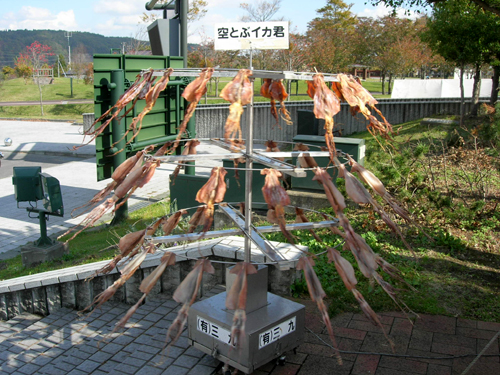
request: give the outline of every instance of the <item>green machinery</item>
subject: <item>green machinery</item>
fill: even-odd
[[[342,137],[335,137],[334,140],[337,148],[346,153],[352,155],[353,159],[362,165],[364,165],[365,148],[365,141],[361,139]],[[317,191],[324,192],[323,187],[311,179],[314,177],[314,172],[310,171],[306,171],[308,177],[304,178],[291,177],[292,190],[313,191]],[[314,135],[305,135],[299,134],[293,138],[293,143],[302,143],[317,147],[311,147],[311,151],[319,151],[319,147],[326,145],[324,136]],[[320,167],[326,167],[329,163],[329,157],[316,157],[315,159]],[[335,169],[329,169],[329,173],[332,173],[333,182],[336,183],[337,174]],[[295,156],[291,164],[297,165],[297,158]]]
[[[47,228],[46,224],[47,216],[51,215],[63,217],[64,211],[61,190],[59,181],[55,178],[46,173],[41,173],[41,167],[13,167],[13,182],[15,193],[15,198],[18,204],[19,209],[19,202],[30,202],[30,207],[25,207],[29,213],[34,212],[38,214],[41,236],[34,244],[40,247],[53,245],[54,241],[47,236]],[[37,207],[37,201],[43,200],[43,207]],[[35,206],[31,205],[35,201]]]
[[[175,72],[166,89],[160,95],[153,109],[143,118],[141,131],[132,141],[133,131],[124,137],[126,131],[136,116],[143,110],[146,104],[145,100],[138,100],[133,109],[131,103],[119,114],[125,116],[119,120],[115,120],[96,138],[96,153],[97,177],[98,181],[110,178],[115,168],[136,152],[150,145],[161,145],[176,138],[178,126],[182,122],[186,101],[180,96],[191,79],[175,76]],[[94,109],[95,119],[99,117],[118,101],[120,97],[142,71],[149,68],[158,69],[175,68],[182,68],[185,60],[181,57],[163,56],[112,55],[96,54],[94,58]],[[127,216],[128,208],[125,203],[115,213],[114,222],[119,222]],[[188,138],[195,137],[195,122],[193,117],[187,125]],[[186,173],[194,174],[193,168],[187,166]]]

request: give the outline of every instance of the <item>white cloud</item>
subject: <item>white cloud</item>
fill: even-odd
[[[93,7],[94,12],[99,13],[107,13],[115,15],[118,14],[128,15],[137,14],[141,14],[146,11],[145,6],[146,0],[99,0]]]
[[[26,29],[31,30],[35,29],[72,30],[77,30],[78,26],[76,22],[75,14],[73,10],[61,11],[57,13],[53,13],[49,10],[44,8],[39,8],[28,6],[24,6],[17,12],[13,12],[5,13],[0,20],[0,28],[7,29]]]
[[[392,7],[387,7],[379,3],[375,8],[370,9],[366,8],[362,11],[357,13],[357,16],[362,17],[367,17],[378,18],[386,16],[392,13],[393,9]],[[419,14],[412,11],[408,11],[402,8],[397,8],[396,13],[399,18],[406,18],[415,19],[419,17]]]

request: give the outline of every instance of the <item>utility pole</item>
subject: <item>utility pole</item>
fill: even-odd
[[[68,31],[66,32],[65,33],[65,37],[67,37],[68,41],[68,56],[69,54],[68,61],[68,66],[72,65],[71,64],[71,52],[69,38],[72,37],[72,32]]]
[[[122,42],[122,54],[125,54],[125,48],[126,42]]]

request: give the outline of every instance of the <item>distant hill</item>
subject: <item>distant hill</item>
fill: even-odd
[[[20,52],[26,52],[26,47],[37,41],[42,44],[50,46],[56,55],[61,54],[67,59],[68,53],[68,40],[65,36],[65,31],[61,30],[9,30],[5,31],[0,31],[0,68],[7,65],[14,66],[14,57],[18,56]],[[122,48],[122,42],[129,43],[133,40],[129,37],[107,37],[102,35],[86,32],[73,32],[70,41],[72,54],[79,45],[84,46],[89,54],[106,53],[110,53],[110,48]]]

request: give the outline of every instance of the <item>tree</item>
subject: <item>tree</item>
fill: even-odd
[[[47,57],[54,54],[51,51],[51,47],[40,44],[37,40],[27,47],[27,55],[32,66],[35,77],[35,81],[38,86],[40,99],[41,115],[44,116],[42,94],[42,80],[39,73],[43,65],[47,63]]]
[[[91,60],[91,56],[88,53],[87,49],[83,44],[79,44],[74,50],[72,56],[72,60],[71,69],[76,75],[77,82],[84,74],[86,68],[88,64]]]
[[[477,113],[480,84],[480,74],[481,64],[492,62],[492,57],[500,54],[499,44],[500,40],[496,32],[500,24],[498,17],[492,15],[466,0],[450,0],[440,4],[436,4],[432,16],[427,25],[427,30],[422,36],[423,40],[427,42],[433,50],[437,52],[447,60],[453,62],[460,68],[461,108],[461,116],[463,120],[464,112],[463,72],[467,64],[473,65],[475,70],[474,79],[474,86],[472,98],[473,107],[472,114]]]
[[[60,73],[58,68],[59,76],[61,76],[61,73],[64,75],[64,74],[68,69],[67,64],[65,58],[63,54],[59,54],[58,57],[58,63],[60,64],[60,68],[64,71],[62,73],[61,71]]]
[[[19,78],[23,78],[26,85],[30,78],[33,74],[33,69],[31,64],[30,57],[28,53],[20,53],[14,60],[15,66],[15,70],[16,74]]]
[[[15,71],[12,67],[8,66],[4,66],[2,69],[2,74],[5,79],[7,79],[15,75]]]
[[[338,72],[347,71],[350,65],[355,62],[355,56],[352,52],[352,45],[354,41],[355,33],[355,27],[358,21],[356,16],[350,11],[352,4],[348,5],[341,0],[328,0],[326,6],[317,10],[321,17],[317,17],[308,24],[307,39],[308,49],[307,47],[308,61],[311,68],[315,68],[320,71],[329,72]]]
[[[244,22],[256,22],[275,21],[279,21],[283,20],[283,17],[279,18],[280,19],[273,18],[280,9],[282,0],[263,0],[252,3],[255,5],[247,3],[241,3],[239,6],[247,12],[247,14],[239,19]]]
[[[207,0],[189,0],[188,18],[188,22],[192,22],[200,19],[204,17],[207,11],[206,9],[207,5]],[[161,14],[150,11],[151,12],[144,12],[141,17],[142,23],[149,24],[155,21],[156,19],[161,18]],[[156,4],[164,4],[170,2],[170,0],[159,0]],[[175,1],[181,1],[177,0]]]
[[[417,12],[419,11],[418,8],[423,8],[437,5],[441,5],[454,0],[370,0],[371,4],[377,6],[375,5],[383,4],[396,10],[398,8],[413,9],[417,8]],[[496,0],[470,0],[485,11],[490,12],[496,15],[496,16],[500,16],[500,3]]]

